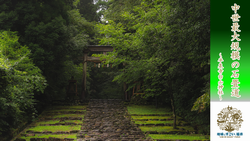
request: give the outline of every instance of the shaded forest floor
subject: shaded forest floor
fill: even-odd
[[[100,140],[100,139],[107,140],[158,140],[156,141],[165,140],[175,140],[181,141],[198,140],[202,141],[209,140],[210,137],[198,134],[191,126],[180,117],[177,117],[177,125],[178,129],[172,129],[173,121],[172,114],[170,108],[155,108],[155,106],[149,105],[127,105],[126,107],[122,101],[118,103],[110,101],[99,100],[90,102],[89,105],[67,106],[54,106],[47,109],[33,122],[11,141],[37,141],[40,139],[43,141],[50,141],[54,140],[67,141]],[[117,107],[124,108],[124,112]]]

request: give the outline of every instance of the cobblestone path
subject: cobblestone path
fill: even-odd
[[[83,124],[81,130],[78,134],[77,137],[77,141],[121,141],[119,140],[126,141],[152,141],[152,139],[146,139],[145,135],[144,134],[136,125],[131,122],[129,114],[128,114],[125,106],[123,105],[121,100],[114,100],[110,99],[112,100],[90,100],[88,105],[86,115],[85,113]]]

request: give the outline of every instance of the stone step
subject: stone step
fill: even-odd
[[[171,139],[173,140],[169,139],[157,139],[154,141],[190,141],[190,140],[186,140],[178,139]],[[193,141],[211,141],[209,140],[192,140]]]
[[[132,122],[131,121],[130,115],[126,112],[126,108],[122,103],[124,102],[113,100],[90,100],[89,104],[86,109],[87,111],[84,116],[84,123],[81,129],[77,135],[78,141],[91,140],[104,140],[111,141],[111,140],[118,141],[123,140],[130,141],[143,140],[146,138],[144,133]]]
[[[147,131],[144,133],[149,134],[181,134],[179,135],[188,134],[196,134],[198,133],[187,131],[175,131],[163,132],[151,131]]]
[[[138,126],[147,126],[151,127],[156,126],[172,126],[174,124],[172,123],[165,123],[163,124],[135,124]],[[181,125],[177,124],[177,126],[183,126],[185,125]]]
[[[79,130],[65,131],[60,131],[56,132],[48,131],[39,132],[37,131],[27,130],[26,133],[31,134],[74,134],[79,132]]]
[[[63,114],[83,114],[87,112],[85,111],[55,111],[51,112],[53,111],[50,111],[42,113],[45,114],[60,114],[58,113]]]
[[[39,126],[55,126],[68,125],[82,125],[82,123],[56,123],[54,124],[39,124]]]
[[[172,116],[174,114],[170,113],[168,114],[129,114],[132,116]]]
[[[81,120],[84,118],[80,117],[68,117],[54,118],[45,118],[47,117],[39,119],[39,121],[43,121],[52,120]]]
[[[48,138],[30,138],[30,141],[74,141],[74,139],[68,138],[60,139],[62,138],[56,138],[50,137]],[[16,138],[18,139],[13,140],[16,141],[26,141],[26,139]]]
[[[134,121],[169,121],[174,119],[131,119]]]

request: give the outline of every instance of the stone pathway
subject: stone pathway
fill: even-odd
[[[132,123],[129,115],[127,112],[126,107],[122,104],[122,100],[117,100],[113,99],[107,100],[94,100],[94,99],[89,101],[89,104],[87,108],[87,111],[84,117],[84,123],[82,126],[81,130],[77,135],[77,141],[121,141],[119,140],[126,141],[154,141],[151,139],[146,139],[145,135],[144,134],[136,125]]]

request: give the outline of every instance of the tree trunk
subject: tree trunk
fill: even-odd
[[[124,89],[124,100],[127,101],[128,101],[128,95],[127,88],[127,84],[125,82],[123,87],[124,87],[123,91]]]
[[[173,114],[173,118],[174,122],[173,125],[173,129],[177,129],[176,124],[176,116],[174,104],[173,95],[171,99],[171,103]]]

